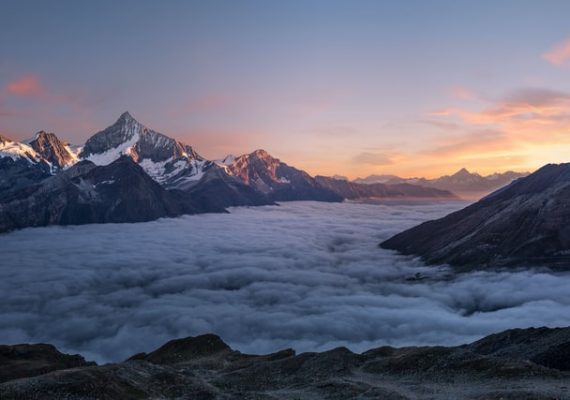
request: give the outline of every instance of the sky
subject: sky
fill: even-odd
[[[352,178],[373,174],[433,177],[454,172],[463,167],[485,174],[505,170],[531,171],[549,162],[567,162],[570,157],[570,4],[566,1],[384,1],[350,0],[260,1],[194,1],[100,0],[95,2],[0,0],[0,133],[20,141],[40,130],[50,131],[73,144],[81,144],[92,134],[112,124],[126,110],[146,126],[192,145],[203,156],[213,159],[263,148],[283,161],[314,174],[339,174]]]

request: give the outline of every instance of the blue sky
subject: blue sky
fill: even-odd
[[[140,1],[25,1],[0,0],[0,132],[19,140],[31,136],[40,129],[52,131],[72,143],[82,143],[87,137],[111,124],[126,109],[147,126],[196,146],[198,151],[210,158],[262,148],[288,162],[316,174],[343,174],[353,177],[370,173],[395,173],[403,175],[440,175],[464,166],[483,173],[507,169],[533,169],[546,162],[562,162],[569,152],[567,108],[570,104],[570,78],[565,46],[570,37],[570,1],[491,1],[469,2],[445,1]]]

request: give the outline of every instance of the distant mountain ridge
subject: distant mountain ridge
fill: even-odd
[[[316,176],[315,179],[318,184],[336,193],[346,199],[381,198],[407,198],[456,199],[455,195],[449,191],[406,183],[392,184],[377,183],[369,184],[362,184],[334,178],[321,176]]]
[[[241,156],[228,156],[218,161],[208,160],[200,155],[189,145],[148,128],[139,122],[130,113],[124,112],[113,124],[91,136],[82,147],[75,149],[59,139],[54,133],[40,131],[27,143],[18,143],[1,135],[0,142],[0,231],[49,224],[70,224],[96,222],[132,222],[196,212],[219,212],[230,206],[253,206],[274,204],[278,201],[305,200],[336,202],[367,197],[429,197],[434,199],[455,198],[450,192],[424,188],[409,184],[370,186],[351,183],[350,194],[343,186],[346,181],[334,178],[331,182],[322,177],[314,178],[304,171],[288,165],[261,149]],[[125,211],[124,219],[117,213],[104,213],[105,208]],[[129,209],[129,204],[140,209],[133,215]],[[135,184],[141,186],[129,194],[129,187]],[[125,176],[118,181],[115,176]]]
[[[475,173],[470,172],[465,167],[451,175],[446,175],[435,179],[417,178],[403,178],[393,175],[371,175],[365,178],[358,178],[353,181],[357,183],[368,184],[380,183],[391,184],[406,183],[450,191],[461,196],[470,197],[474,195],[489,193],[519,178],[529,175],[529,172],[521,172],[507,171],[503,173],[495,173],[485,176]]]

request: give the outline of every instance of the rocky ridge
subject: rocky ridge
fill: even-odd
[[[98,366],[90,364],[80,357],[63,355],[49,345],[21,345],[0,347],[0,398],[5,399],[38,399],[43,398],[76,400],[99,399],[264,399],[384,399],[388,400],[425,399],[569,399],[570,369],[566,360],[570,346],[570,328],[532,328],[512,330],[489,336],[471,344],[454,347],[417,347],[395,348],[385,346],[357,354],[343,347],[324,352],[296,354],[294,350],[289,349],[266,355],[249,355],[233,350],[217,336],[211,334],[174,340],[149,353],[140,353],[123,362]]]

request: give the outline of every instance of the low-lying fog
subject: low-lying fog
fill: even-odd
[[[336,204],[300,202],[275,207],[237,208],[227,214],[190,216],[136,224],[115,224],[27,229],[0,236],[0,343],[48,342],[67,352],[80,353],[95,361],[120,361],[139,351],[149,351],[174,338],[213,332],[242,352],[263,353],[293,346],[298,351],[324,350],[343,345],[357,352],[381,345],[461,344],[510,327],[570,325],[570,276],[531,271],[504,273],[480,272],[456,276],[442,268],[425,267],[417,260],[378,248],[378,243],[396,233],[425,220],[436,218],[465,205],[457,202],[421,205]]]

